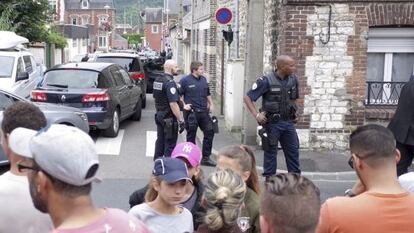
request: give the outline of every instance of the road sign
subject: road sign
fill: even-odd
[[[220,24],[229,24],[231,22],[232,18],[233,15],[231,10],[229,8],[223,7],[218,9],[217,10],[215,15],[216,21]]]

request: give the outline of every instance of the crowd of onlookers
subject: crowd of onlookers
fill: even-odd
[[[100,181],[97,172],[100,166],[94,143],[90,136],[77,128],[63,125],[48,125],[42,112],[31,103],[19,102],[4,110],[1,128],[1,144],[10,161],[10,171],[0,176],[0,232],[26,233],[53,232],[59,233],[72,232],[108,233],[149,232],[159,233],[210,232],[235,233],[240,232],[286,233],[337,232],[412,232],[414,228],[414,195],[405,190],[413,190],[412,173],[405,174],[398,180],[396,166],[400,157],[393,134],[387,128],[377,125],[367,125],[359,127],[350,135],[350,163],[360,179],[352,189],[346,191],[346,196],[329,199],[321,206],[319,190],[312,181],[299,174],[278,174],[260,185],[254,154],[251,148],[244,145],[228,146],[218,151],[216,171],[205,177],[200,166],[202,154],[198,146],[190,142],[178,143],[170,156],[156,159],[148,185],[132,193],[129,201],[131,208],[128,213],[118,209],[108,208],[97,208],[93,205],[91,195],[92,183]]]

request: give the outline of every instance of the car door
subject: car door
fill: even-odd
[[[20,73],[25,72],[25,67],[24,62],[22,57],[18,57],[17,60],[15,73],[13,73],[14,78],[11,90],[13,93],[25,98],[27,94],[27,91],[25,87],[26,83],[27,80],[23,80],[17,81],[17,77]]]
[[[123,77],[124,80],[127,85],[130,92],[129,91],[130,105],[131,110],[132,112],[135,107],[137,102],[140,101],[140,88],[136,85],[135,85],[129,75],[125,70],[121,69],[120,68],[120,72]]]
[[[24,57],[23,55],[24,69],[27,73],[28,71],[29,77],[29,79],[27,80],[22,80],[23,84],[22,88],[25,95],[22,96],[26,98],[29,97],[31,91],[35,88],[38,81],[39,72],[37,68],[33,58],[29,55],[25,55]]]
[[[130,105],[130,100],[129,96],[130,90],[127,86],[120,72],[120,68],[116,66],[114,66],[110,68],[110,72],[113,77],[115,81],[116,87],[115,86],[116,91],[116,95],[117,95],[120,102],[121,110],[121,116],[119,117],[123,118],[131,112]]]

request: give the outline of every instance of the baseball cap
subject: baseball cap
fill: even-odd
[[[177,158],[181,157],[186,159],[191,165],[193,167],[199,166],[201,161],[202,155],[201,151],[198,146],[194,144],[191,142],[184,142],[176,145],[171,155],[172,158]]]
[[[153,175],[168,183],[173,183],[182,180],[187,180],[191,182],[191,178],[189,176],[187,166],[184,162],[178,159],[174,158],[164,157],[165,158],[156,159],[154,162],[154,166]]]
[[[99,165],[99,161],[94,142],[88,134],[75,127],[57,124],[52,124],[38,131],[20,127],[13,130],[9,137],[9,143],[11,150],[20,155],[34,160],[43,171],[55,178],[66,183],[77,186],[81,186],[99,180],[96,176]]]

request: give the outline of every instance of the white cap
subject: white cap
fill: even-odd
[[[89,135],[77,128],[69,126],[57,124],[53,124],[38,131],[25,128],[17,128],[12,131],[9,137],[9,145],[11,150],[17,154],[34,160],[43,171],[55,178],[66,183],[77,186],[81,186],[99,180],[96,176],[99,165],[99,161],[94,142]]]

